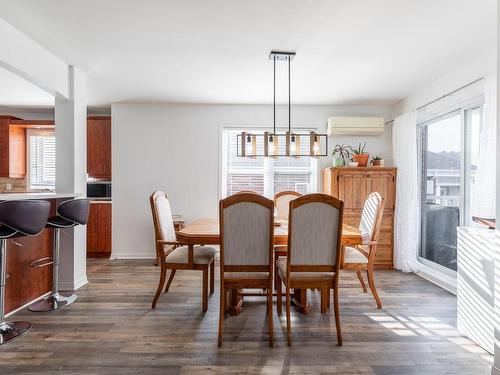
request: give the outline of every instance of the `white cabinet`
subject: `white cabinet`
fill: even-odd
[[[457,322],[458,330],[490,353],[494,352],[494,279],[495,267],[494,263],[495,247],[495,231],[481,228],[458,227],[457,272]]]

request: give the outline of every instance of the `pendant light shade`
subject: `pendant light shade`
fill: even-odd
[[[259,156],[272,157],[303,157],[301,156],[314,157],[327,156],[328,152],[328,141],[327,134],[319,134],[315,132],[311,132],[308,134],[301,134],[292,132],[291,121],[291,62],[295,56],[295,52],[277,51],[271,51],[269,57],[273,62],[273,131],[262,134],[251,134],[244,132],[237,136],[238,149],[238,156],[247,157],[255,157]],[[284,134],[278,134],[276,131],[276,62],[286,62],[288,66],[288,131]],[[256,145],[261,142],[263,143],[263,154],[257,154],[257,149],[261,149]],[[301,146],[301,139],[309,140],[309,148],[306,144]]]

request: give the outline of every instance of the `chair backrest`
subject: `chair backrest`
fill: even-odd
[[[221,264],[221,271],[242,272],[256,271],[265,272],[272,272],[272,259],[274,228],[273,211],[274,205],[273,201],[259,195],[251,193],[242,193],[233,195],[220,201],[219,209],[220,242]]]
[[[289,205],[290,201],[295,199],[303,195],[299,193],[294,191],[284,191],[277,193],[274,197],[274,201],[277,213],[277,219],[288,220],[289,216]]]
[[[163,245],[159,244],[158,241],[176,241],[176,236],[172,216],[170,204],[165,193],[161,191],[155,191],[150,198],[150,202],[155,232],[156,247],[158,255],[164,255],[163,249]]]
[[[62,217],[66,219],[74,222],[75,224],[86,225],[89,215],[90,200],[86,199],[73,199],[62,202],[57,209],[57,214]]]
[[[0,202],[0,225],[3,225],[17,232],[30,236],[39,234],[45,227],[50,211],[50,202],[43,200],[13,200]]]
[[[236,194],[258,194],[257,192],[250,190],[241,190],[235,193]]]
[[[299,197],[290,202],[289,218],[288,263],[288,271],[316,271],[323,272],[338,271],[340,267],[340,259],[343,211],[343,202],[329,195],[323,194],[312,194]]]
[[[384,199],[381,194],[377,192],[373,192],[366,199],[364,204],[360,222],[359,229],[361,230],[362,234],[369,235],[372,241],[377,241],[380,230],[382,219],[384,207]]]

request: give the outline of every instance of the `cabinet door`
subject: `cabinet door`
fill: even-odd
[[[96,150],[94,141],[96,136],[96,132],[97,120],[88,119],[87,124],[87,172],[90,177],[96,177],[99,173],[98,163],[96,161],[95,150]]]
[[[90,204],[89,216],[87,224],[87,253],[94,253],[98,251],[98,246],[97,242],[98,234],[98,204],[94,204]]]
[[[9,177],[9,120],[4,119],[0,119],[0,177]]]
[[[99,146],[103,149],[100,155],[102,167],[101,172],[104,178],[112,179],[111,178],[111,120],[107,119],[101,121],[100,128],[100,133],[101,137]]]
[[[111,253],[111,233],[112,229],[111,226],[112,222],[111,218],[112,208],[111,204],[107,203],[98,204],[98,241],[97,247],[99,252],[107,253]]]
[[[391,171],[368,171],[367,174],[367,195],[373,192],[378,192],[384,197],[385,201],[385,209],[390,210],[394,210],[395,200],[395,174]]]
[[[89,118],[87,121],[87,172],[90,177],[110,179],[111,177],[111,118]]]
[[[337,198],[344,202],[344,209],[361,210],[367,195],[366,172],[362,171],[359,172],[355,171],[343,171],[339,170],[337,176]]]
[[[52,256],[52,229],[46,229],[36,236],[25,236],[7,240],[7,272],[9,276],[6,281],[5,296],[5,308],[7,313],[35,299],[48,292],[52,289],[52,265],[48,265],[40,267],[33,267],[29,265],[33,262],[43,258]]]
[[[12,126],[12,124],[9,128],[9,174],[11,178],[23,178],[26,174],[26,129],[19,126]]]

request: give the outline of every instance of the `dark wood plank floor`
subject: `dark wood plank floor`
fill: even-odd
[[[307,317],[293,312],[293,347],[287,347],[284,332],[285,320],[275,320],[276,348],[268,348],[267,341],[264,300],[248,300],[245,311],[237,317],[230,317],[225,324],[225,344],[220,350],[217,346],[218,292],[210,297],[209,310],[205,315],[201,311],[201,272],[178,272],[169,293],[161,296],[156,310],[151,310],[150,306],[160,270],[149,261],[114,261],[90,260],[88,269],[90,282],[78,291],[79,299],[75,304],[54,313],[36,314],[23,311],[10,318],[32,320],[33,328],[25,337],[7,345],[0,346],[0,374],[148,374],[271,373],[294,374],[302,373],[371,374],[488,374],[492,357],[456,331],[456,300],[454,296],[415,275],[404,274],[394,271],[377,271],[376,275],[384,310],[377,310],[370,294],[363,294],[355,276],[349,272],[343,273],[341,285],[341,315],[345,346],[337,348],[333,313],[319,314],[319,293],[310,293],[314,312]]]

